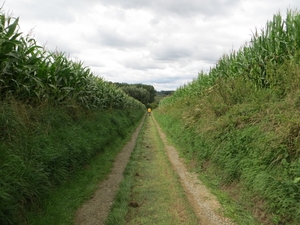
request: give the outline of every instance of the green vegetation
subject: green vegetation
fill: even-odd
[[[140,84],[136,84],[118,83],[113,83],[118,87],[119,87],[127,94],[137,100],[141,102],[146,106],[155,101],[156,92],[153,86],[152,85]]]
[[[259,34],[255,31],[250,43],[244,46],[238,51],[223,56],[216,65],[208,74],[200,73],[196,80],[180,88],[171,96],[163,99],[154,114],[165,131],[181,151],[182,156],[191,164],[212,189],[225,191],[231,199],[233,204],[243,207],[243,209],[251,212],[253,216],[263,224],[298,224],[300,219],[300,141],[300,116],[299,112],[300,80],[299,49],[300,45],[300,15],[298,11],[289,11],[285,19],[279,14],[275,15],[272,21],[268,22],[265,29]],[[240,224],[254,224],[246,218],[244,213],[227,211],[233,215]]]
[[[97,130],[102,133],[101,137],[95,137],[101,139],[113,137],[108,135],[103,135],[103,133],[111,132],[115,135],[112,142],[111,140],[106,146],[100,144],[98,145],[102,150],[90,160],[76,171],[73,172],[71,179],[64,181],[61,186],[53,190],[48,197],[43,200],[40,207],[32,207],[30,211],[26,214],[27,220],[27,224],[41,225],[74,224],[74,216],[77,210],[85,201],[89,200],[94,193],[99,187],[99,182],[107,178],[107,176],[110,172],[116,156],[130,138],[132,133],[136,126],[132,126],[125,123],[123,127],[109,126],[110,120],[121,121],[125,119],[126,121],[126,115],[120,111],[107,116],[101,116],[101,121],[92,120],[88,117],[88,121],[84,121],[84,124],[96,122],[94,125],[90,124],[91,130]],[[118,129],[123,129],[124,136],[121,137],[115,134],[120,130]],[[105,125],[109,127],[103,129],[99,126],[98,122]],[[79,143],[83,140],[79,140],[73,143]],[[95,136],[94,132],[88,134]],[[84,146],[88,146],[85,142]],[[93,141],[93,144],[98,144]],[[84,140],[87,142],[90,140]]]
[[[44,224],[56,217],[55,223],[71,223],[70,217],[78,205],[86,199],[94,189],[96,183],[105,177],[117,152],[111,150],[113,146],[121,146],[145,112],[145,103],[154,101],[152,86],[138,85],[134,88],[144,95],[144,104],[134,98],[130,97],[119,87],[96,76],[81,62],[75,62],[67,58],[64,53],[50,52],[37,45],[35,40],[18,32],[19,19],[8,16],[1,12],[0,17],[0,206],[0,224]],[[239,49],[223,56],[207,74],[202,71],[194,81],[180,88],[170,96],[160,100],[160,105],[154,114],[159,122],[180,149],[182,154],[195,170],[201,172],[203,178],[212,189],[223,190],[232,200],[231,204],[235,204],[252,213],[255,218],[264,224],[287,224],[296,225],[300,219],[300,112],[300,57],[300,15],[298,11],[289,10],[284,20],[280,14],[274,15],[273,21],[268,22],[264,30],[254,33],[250,42]],[[139,165],[133,163],[127,170],[129,181],[121,185],[130,189],[139,181],[133,177]],[[254,224],[254,219],[245,218],[245,213],[235,212],[235,219],[241,224]],[[72,187],[76,178],[79,192],[66,193],[70,184]],[[161,165],[147,168],[149,172],[157,173]],[[86,177],[92,176],[92,186],[87,186]],[[118,196],[122,204],[128,200],[128,196]],[[61,201],[65,202],[66,216],[60,207]],[[139,203],[139,194],[131,196]],[[142,154],[147,157],[155,157],[148,152]],[[142,156],[141,152],[137,151],[136,159]],[[92,167],[91,174],[84,169]],[[165,197],[164,188],[158,188]],[[153,203],[155,209],[161,207]],[[122,213],[129,209],[126,205]],[[134,214],[134,209],[126,215]],[[220,200],[228,201],[227,197]],[[139,138],[140,146],[143,140]]]
[[[43,102],[53,105],[67,105],[72,108],[75,105],[85,108],[96,108],[100,109],[115,108],[143,108],[144,106],[138,101],[129,97],[122,90],[98,77],[94,76],[90,69],[84,66],[82,62],[75,62],[65,57],[64,53],[50,52],[36,45],[36,41],[28,36],[24,37],[17,30],[19,19],[15,19],[4,14],[0,10],[0,75],[0,99],[4,101],[8,98],[13,98],[28,103],[37,105]]]
[[[160,92],[156,92],[155,100],[153,109],[156,108],[157,108],[157,107],[162,99],[163,99],[168,96],[172,95],[175,91],[158,91]]]
[[[133,224],[162,224],[198,224],[197,219],[189,205],[187,198],[178,179],[178,175],[174,173],[164,149],[164,145],[160,137],[156,127],[151,117],[147,117],[137,140],[136,146],[132,154],[129,162],[124,173],[125,177],[121,184],[112,209],[107,219],[106,224],[112,225]]]
[[[52,195],[55,188],[63,184],[70,179],[77,179],[73,176],[84,168],[89,166],[90,160],[99,154],[106,154],[109,149],[128,137],[134,127],[144,113],[144,111],[139,111],[134,113],[129,110],[115,110],[111,111],[95,110],[85,110],[69,114],[68,109],[61,108],[47,107],[33,108],[17,102],[13,104],[11,103],[3,103],[0,107],[1,138],[0,167],[1,187],[0,197],[1,201],[0,210],[0,216],[1,224],[20,224],[20,221],[26,220],[26,211],[32,207],[38,213],[40,204],[50,195]],[[108,172],[104,165],[103,163],[103,172]],[[113,151],[109,154],[116,154]]]
[[[5,15],[0,8],[0,141],[0,224],[26,224],[29,210],[34,218],[34,213],[43,214],[46,199],[53,194],[58,187],[76,178],[79,172],[90,164],[91,160],[97,156],[106,155],[109,161],[115,154],[114,150],[109,154],[110,148],[125,140],[145,112],[145,106],[140,102],[124,93],[121,89],[100,78],[95,76],[80,62],[75,62],[65,57],[63,53],[52,53],[36,45],[36,41],[28,36],[24,37],[18,30],[19,19]],[[109,172],[104,162],[103,167],[103,173]]]

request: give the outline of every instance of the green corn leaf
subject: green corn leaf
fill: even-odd
[[[17,38],[23,33],[19,33],[15,34],[15,35],[11,37],[10,41],[15,42],[16,42]]]
[[[9,39],[14,33],[18,24],[19,18],[16,18],[18,19],[14,19],[16,20],[10,25],[6,28],[8,30],[6,34]]]
[[[6,56],[10,56],[11,58],[20,59],[20,57],[19,53],[15,52],[10,52],[6,54]]]

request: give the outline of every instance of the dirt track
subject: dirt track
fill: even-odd
[[[99,184],[99,187],[90,200],[83,204],[81,208],[77,211],[75,219],[75,225],[105,225],[105,220],[113,203],[114,196],[116,195],[119,185],[123,178],[123,174],[126,166],[130,157],[131,153],[135,146],[136,140],[142,126],[144,119],[133,134],[131,140],[126,144],[122,150],[117,156],[114,163],[112,171],[106,180],[105,180]]]
[[[220,214],[222,211],[220,204],[217,200],[198,179],[196,174],[190,173],[185,165],[178,155],[176,149],[167,143],[166,137],[153,117],[151,118],[159,132],[160,136],[164,143],[165,149],[173,168],[179,175],[181,183],[184,188],[190,203],[194,210],[202,225],[234,225],[229,219],[224,217]],[[104,222],[108,214],[114,198],[118,189],[119,185],[123,178],[123,173],[130,157],[131,153],[134,148],[139,132],[144,121],[144,119],[132,136],[131,141],[126,144],[115,160],[112,172],[106,180],[99,184],[99,189],[94,194],[91,199],[84,204],[78,211],[76,215],[75,222],[76,225],[100,225],[105,224]]]

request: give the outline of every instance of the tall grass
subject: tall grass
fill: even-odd
[[[281,95],[282,90],[268,88],[255,90],[255,85],[250,81],[239,79],[219,81],[218,87],[211,90],[206,96],[201,98],[193,97],[188,99],[180,98],[170,106],[160,106],[155,114],[159,122],[172,140],[176,143],[182,154],[201,175],[205,174],[209,177],[207,181],[213,188],[225,190],[239,206],[250,212],[263,224],[298,224],[300,216],[299,212],[300,192],[299,173],[299,96],[299,65],[291,66],[290,62],[276,69],[282,74],[286,70],[286,81],[282,88],[286,95]],[[239,215],[236,213],[241,224],[246,224],[243,212]]]

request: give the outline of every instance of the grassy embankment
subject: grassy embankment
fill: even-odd
[[[300,217],[300,94],[300,70],[299,59],[300,37],[300,15],[298,11],[288,11],[285,21],[280,14],[275,15],[272,21],[268,22],[261,34],[255,33],[250,42],[237,51],[223,56],[209,73],[200,73],[196,80],[180,88],[172,96],[162,100],[159,107],[155,112],[157,120],[177,147],[192,169],[199,172],[199,176],[205,181],[218,196],[230,215],[240,224],[252,224],[251,219],[242,212],[245,210],[251,212],[253,216],[263,224],[286,224],[295,225],[299,223]],[[232,211],[231,203],[237,207],[241,207],[241,211]],[[228,198],[221,194],[220,190],[227,194]]]
[[[152,118],[147,116],[146,120],[138,137],[136,145],[129,162],[124,173],[125,177],[120,185],[120,189],[116,195],[114,204],[110,213],[106,221],[107,225],[138,224],[161,224],[192,224],[190,225],[198,224],[197,219],[192,210],[188,202],[183,189],[180,183],[178,175],[174,173],[165,151],[163,142],[159,134]]]
[[[18,32],[18,19],[7,16],[1,11],[0,18],[0,147],[0,224],[71,224],[74,211],[94,190],[96,185],[109,171],[114,157],[137,125],[145,111],[145,106],[119,89],[91,73],[89,69],[80,62],[75,62],[65,57],[63,53],[50,52],[37,45],[35,40]]]
[[[129,139],[132,133],[144,112],[145,111],[141,111],[135,115],[138,121],[134,122],[133,115],[130,111],[116,111],[110,112],[99,112],[96,114],[88,116],[84,116],[77,122],[72,122],[67,126],[63,125],[63,127],[56,129],[55,127],[52,135],[43,136],[42,138],[34,137],[34,139],[38,139],[38,145],[45,146],[45,142],[48,145],[42,149],[48,154],[57,154],[57,149],[65,153],[59,160],[55,159],[53,165],[58,168],[62,167],[72,159],[74,160],[74,155],[85,162],[81,164],[68,175],[69,171],[61,170],[59,175],[56,179],[62,180],[58,188],[50,192],[48,197],[42,200],[42,204],[37,207],[33,207],[31,211],[27,214],[29,224],[43,225],[44,224],[54,225],[59,224],[73,224],[74,215],[76,210],[84,201],[89,199],[93,193],[98,187],[101,180],[105,179],[111,169],[115,157]],[[41,158],[41,150],[35,154]],[[89,156],[91,150],[97,152]],[[40,149],[38,146],[32,146],[33,149]],[[36,186],[35,182],[31,185]],[[63,158],[65,155],[68,159]]]

